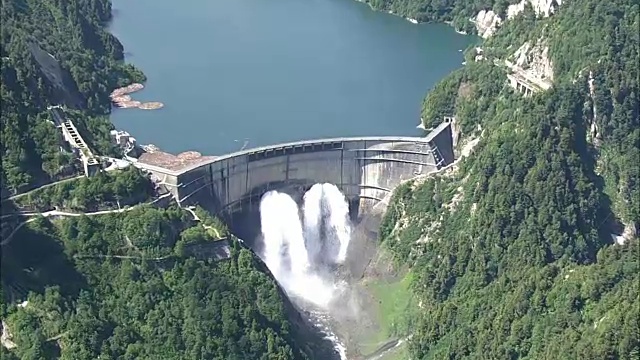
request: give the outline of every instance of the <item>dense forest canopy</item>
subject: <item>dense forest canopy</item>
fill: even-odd
[[[224,240],[202,230],[202,224],[191,222],[188,213],[176,207],[161,209],[143,206],[130,213],[88,217],[72,217],[52,223],[43,218],[31,223],[19,239],[3,248],[2,281],[5,294],[23,296],[27,286],[36,292],[28,293],[26,306],[18,308],[15,303],[5,308],[2,317],[11,330],[12,340],[17,346],[12,352],[21,359],[185,359],[307,359],[316,352],[308,341],[313,336],[292,309],[273,279],[266,272],[256,256],[232,239],[229,259],[220,261],[191,255],[179,250],[182,242],[200,246],[199,253],[206,253],[206,248]],[[215,233],[228,238],[229,234],[222,228]],[[32,269],[27,275],[20,270]]]
[[[419,320],[410,343],[410,355],[417,359],[629,359],[639,357],[640,277],[637,228],[640,223],[640,170],[639,69],[640,5],[634,0],[577,0],[565,2],[555,14],[545,19],[529,10],[508,21],[482,45],[483,59],[476,61],[477,50],[467,52],[468,65],[447,77],[430,92],[425,100],[423,114],[427,127],[442,120],[442,116],[454,116],[465,141],[479,140],[473,155],[460,162],[456,171],[406,184],[397,190],[381,228],[382,243],[393,252],[397,262],[413,264],[413,290],[422,301]],[[547,44],[555,82],[551,90],[526,98],[508,87],[504,69],[497,66],[495,60],[504,60],[526,42],[540,41]],[[471,17],[469,10],[478,11],[475,2],[456,1],[456,6],[427,15],[432,19]],[[416,15],[433,8],[432,2],[420,0],[383,1],[388,9],[416,6]],[[631,229],[623,245],[613,243],[611,232]]]

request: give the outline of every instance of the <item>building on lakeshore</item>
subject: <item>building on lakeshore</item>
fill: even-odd
[[[138,148],[136,139],[132,136],[126,131],[115,130],[111,130],[110,133],[112,142],[120,147],[123,151],[125,155],[129,156],[138,157],[137,151],[133,151]]]
[[[112,139],[113,142],[123,148],[128,148],[126,147],[133,145],[134,147],[136,143],[136,139],[130,135],[127,131],[111,130],[110,132]]]

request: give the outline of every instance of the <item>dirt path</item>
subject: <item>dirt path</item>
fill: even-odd
[[[211,230],[217,235],[215,236],[219,239],[223,239],[222,238],[218,230],[218,229],[215,228],[209,225],[202,224],[203,228],[207,230]],[[197,215],[194,210],[194,207],[190,206],[189,207],[185,207],[184,209],[191,213],[195,221],[201,222],[201,220]]]
[[[2,201],[10,200],[14,200],[22,197],[39,190],[57,185],[66,182],[79,179],[84,178],[84,175],[80,175],[75,177],[69,178],[54,182],[46,184],[36,188],[23,193],[18,194],[2,199]]]
[[[4,239],[0,242],[0,246],[4,246],[11,242],[16,232],[26,224],[35,220],[38,216],[49,217],[53,217],[57,216],[64,217],[93,216],[115,213],[120,213],[130,211],[140,206],[145,205],[154,204],[167,197],[171,196],[171,192],[164,194],[150,202],[138,204],[130,207],[110,210],[105,210],[93,212],[83,212],[77,213],[54,210],[41,213],[25,212],[14,213],[14,214],[3,215],[2,218],[6,217],[19,215],[20,216],[31,217],[31,218],[21,223]],[[219,234],[216,229],[213,229],[216,233],[219,237]]]
[[[151,258],[140,256],[115,255],[74,255],[73,257],[78,259],[91,258],[97,258],[108,259],[112,258],[121,259],[138,259],[145,260],[158,261],[165,260],[172,257],[174,255],[168,255],[160,257],[151,257]]]
[[[19,215],[31,217],[31,218],[25,221],[20,224],[1,242],[0,241],[0,246],[4,246],[11,242],[16,232],[20,229],[26,224],[30,222],[35,221],[39,215],[46,217],[52,217],[57,216],[66,217],[76,217],[84,215],[87,216],[92,216],[108,214],[113,213],[120,213],[132,210],[141,204],[130,207],[120,209],[110,210],[106,210],[94,212],[82,213],[74,213],[55,210],[50,211],[42,213],[16,214],[13,215]]]

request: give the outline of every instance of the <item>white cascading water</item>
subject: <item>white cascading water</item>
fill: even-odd
[[[264,246],[262,257],[268,267],[288,294],[299,297],[320,307],[326,309],[333,297],[338,284],[328,274],[329,267],[344,261],[349,240],[349,231],[348,204],[338,188],[331,184],[316,184],[304,195],[303,215],[304,223],[300,217],[298,205],[288,194],[272,191],[266,193],[262,198],[260,205],[261,224]]]
[[[332,184],[323,184],[323,197],[328,205],[329,218],[328,224],[328,228],[330,231],[327,237],[333,239],[337,242],[338,252],[335,261],[338,263],[343,263],[346,258],[347,250],[351,235],[351,229],[349,217],[349,206],[344,196],[336,186]]]
[[[336,292],[339,288],[337,278],[331,274],[332,267],[345,261],[351,230],[348,204],[344,196],[334,184],[314,184],[303,196],[302,218],[300,217],[298,205],[288,194],[272,191],[263,195],[260,205],[261,226],[264,245],[262,259],[289,296],[299,297],[323,309],[327,309]]]
[[[323,252],[321,237],[322,205],[323,189],[322,184],[315,184],[304,194],[303,201],[303,208],[304,234],[305,244],[309,258],[313,264],[318,264],[322,258],[322,250]]]
[[[292,280],[287,274],[297,274],[306,272],[307,268],[309,264],[306,251],[304,248],[301,224],[298,222],[292,222],[282,221],[284,219],[290,219],[298,217],[298,209],[294,200],[286,194],[275,192],[269,192],[263,196],[260,206],[261,222],[263,234],[270,241],[265,241],[264,261],[277,279],[281,279],[288,282]],[[283,284],[284,287],[290,284]]]

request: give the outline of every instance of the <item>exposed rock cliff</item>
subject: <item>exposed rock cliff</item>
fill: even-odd
[[[477,15],[475,19],[472,19],[476,26],[478,33],[481,37],[486,38],[492,36],[502,23],[502,19],[492,10],[481,10]]]
[[[563,0],[522,0],[520,3],[509,5],[506,11],[506,20],[511,19],[521,13],[530,5],[535,13],[541,17],[548,17],[552,15],[562,3]],[[487,38],[493,35],[497,29],[501,26],[504,20],[492,10],[481,10],[472,21],[475,25],[479,35],[484,38]]]
[[[588,83],[589,91],[591,102],[591,115],[589,119],[590,125],[590,130],[587,134],[587,140],[593,144],[598,149],[602,141],[602,136],[597,125],[597,111],[595,99],[595,80],[593,75],[593,71],[589,71],[589,76]]]
[[[509,5],[507,9],[507,19],[510,19],[516,16],[520,13],[524,11],[527,5],[530,4],[533,9],[538,16],[547,17],[553,14],[562,3],[562,0],[522,0],[520,3]]]
[[[533,45],[529,42],[524,43],[513,55],[512,57],[514,64],[520,68],[528,71],[530,76],[551,82],[553,82],[553,65],[549,56],[549,48],[543,38],[539,38],[535,45]]]

